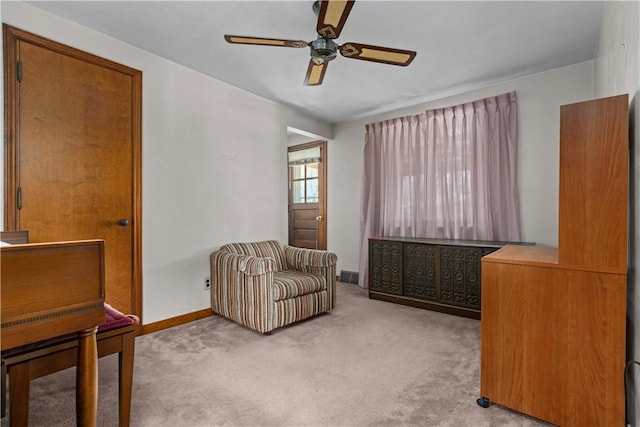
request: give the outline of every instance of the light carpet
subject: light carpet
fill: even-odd
[[[479,395],[480,321],[368,299],[367,291],[350,284],[338,283],[337,308],[330,312],[275,331],[269,336],[262,335],[219,316],[215,316],[136,338],[136,348],[131,426],[457,426],[544,426],[548,424],[496,405],[484,410],[475,404]],[[31,382],[30,426],[75,426],[75,372],[73,368]],[[99,426],[118,426],[117,355],[99,359]]]

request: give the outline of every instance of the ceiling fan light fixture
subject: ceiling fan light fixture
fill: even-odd
[[[313,61],[318,65],[332,60],[336,58],[339,47],[333,40],[323,38],[319,37],[319,38],[309,43],[310,48],[310,54]]]

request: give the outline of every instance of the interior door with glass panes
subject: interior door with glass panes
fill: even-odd
[[[315,249],[326,249],[327,244],[326,231],[326,142],[313,142],[297,146],[289,147],[288,152],[289,187],[289,245],[299,247]]]

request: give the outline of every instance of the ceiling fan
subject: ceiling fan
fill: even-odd
[[[306,42],[302,40],[292,40],[230,35],[224,35],[225,40],[229,43],[300,48],[309,47],[311,56],[304,83],[308,86],[321,85],[327,68],[328,62],[336,58],[338,51],[345,58],[356,59],[401,66],[406,66],[410,64],[416,55],[415,51],[404,50],[351,42],[339,45],[333,40],[338,38],[345,24],[347,18],[354,4],[354,0],[347,1],[335,0],[316,0],[313,5],[313,11],[318,17],[316,30],[318,35],[317,39],[310,42]]]

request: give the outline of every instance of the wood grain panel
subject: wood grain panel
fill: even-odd
[[[20,228],[29,230],[31,241],[36,242],[98,238],[106,240],[106,264],[110,267],[106,273],[107,301],[123,312],[133,312],[131,287],[132,277],[132,228],[116,225],[119,218],[132,219],[131,178],[132,174],[130,77],[81,60],[67,57],[29,43],[20,43],[23,77],[20,87],[21,108],[20,181],[23,192],[23,207],[19,212]],[[56,70],[63,78],[51,78],[51,70]]]
[[[622,425],[624,420],[623,378],[624,360],[624,313],[626,290],[624,275],[565,269],[552,263],[547,267],[489,262],[483,261],[481,394],[494,402],[559,425],[568,426],[603,425]]]
[[[104,242],[99,240],[16,245],[0,248],[0,280],[2,284],[1,315],[1,342],[2,350],[96,326],[104,322]]]
[[[15,321],[24,318],[39,315],[43,312],[57,308],[61,305],[67,307],[85,303],[87,300],[98,301],[103,297],[102,281],[104,276],[101,244],[41,244],[8,246],[2,249],[2,268],[0,275],[3,285],[3,301],[12,304],[2,305],[2,318],[11,318]],[[65,282],[77,283],[78,287],[70,288]]]
[[[0,241],[10,244],[17,244],[28,243],[28,230],[10,230],[8,231],[0,231]]]
[[[561,341],[566,347],[565,383],[567,390],[566,406],[568,410],[566,423],[573,425],[588,425],[619,426],[624,424],[624,389],[625,337],[626,275],[621,275],[565,270],[559,278],[568,284],[568,292],[562,306],[566,317],[567,328]]]
[[[556,377],[558,373],[553,360],[559,356],[549,344],[559,323],[557,305],[559,300],[545,296],[553,294],[553,270],[535,267],[525,267],[503,264],[483,264],[482,347],[481,394],[490,398],[497,403],[552,422],[557,422],[559,418]],[[536,286],[519,285],[535,281]]]
[[[582,265],[594,267],[613,268],[626,271],[627,253],[628,157],[628,95],[612,97],[564,106],[561,109],[559,215],[559,261],[564,264]]]
[[[509,376],[509,382],[502,379],[514,372],[522,372],[523,350],[524,352],[523,337],[520,331],[524,324],[525,318],[522,301],[523,297],[515,288],[504,285],[506,267],[500,265],[483,263],[482,272],[482,301],[481,310],[483,314],[481,322],[481,395],[489,397],[496,403],[510,407],[519,406],[519,402],[522,398],[522,385],[520,377]],[[503,351],[508,348],[511,352]]]

